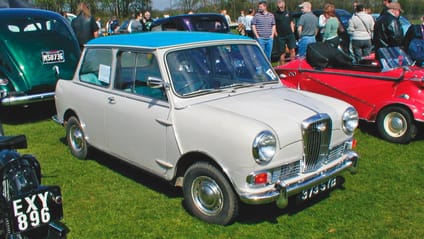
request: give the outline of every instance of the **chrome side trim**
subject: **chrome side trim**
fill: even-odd
[[[5,98],[1,99],[1,104],[4,106],[10,106],[26,104],[45,101],[54,100],[55,92],[46,92],[48,93],[43,93],[30,95],[18,96],[9,96]]]

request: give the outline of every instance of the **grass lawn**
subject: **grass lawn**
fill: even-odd
[[[9,119],[3,120],[6,135],[27,134],[28,148],[19,152],[33,154],[41,162],[43,177],[42,182],[46,185],[60,185],[64,198],[64,223],[71,229],[68,238],[84,239],[99,238],[153,238],[157,239],[180,238],[233,238],[393,238],[424,238],[424,200],[424,139],[419,139],[407,145],[397,145],[386,142],[375,136],[373,128],[363,123],[356,133],[358,141],[357,150],[361,157],[359,171],[356,175],[344,174],[346,181],[342,188],[331,192],[329,197],[323,197],[308,204],[298,205],[292,202],[287,209],[278,209],[274,204],[258,206],[242,206],[240,215],[234,224],[226,227],[206,224],[189,215],[184,209],[181,191],[160,180],[100,152],[95,152],[89,160],[81,161],[71,155],[66,145],[64,128],[50,120],[51,112],[29,110],[23,113],[7,112]]]

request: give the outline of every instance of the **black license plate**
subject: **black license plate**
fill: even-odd
[[[49,186],[31,194],[18,198],[13,199],[10,204],[12,219],[12,227],[15,232],[25,232],[49,223],[53,221],[60,220],[63,216],[63,212],[60,189],[58,186]]]
[[[302,190],[302,192],[300,193],[298,198],[302,201],[305,201],[312,198],[317,196],[323,193],[331,190],[336,187],[338,183],[338,179],[335,177],[336,178],[332,178],[327,181],[317,185],[313,186],[308,189]]]
[[[42,60],[43,64],[49,64],[65,62],[64,50],[54,50],[52,51],[46,51],[42,52]]]

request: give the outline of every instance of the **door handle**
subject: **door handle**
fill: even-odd
[[[108,98],[108,103],[111,104],[115,104],[116,102],[114,97],[108,97],[107,100]]]

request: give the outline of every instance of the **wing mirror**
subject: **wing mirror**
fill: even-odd
[[[165,88],[165,83],[161,78],[153,77],[149,76],[147,79],[147,86],[148,86],[152,88]]]

